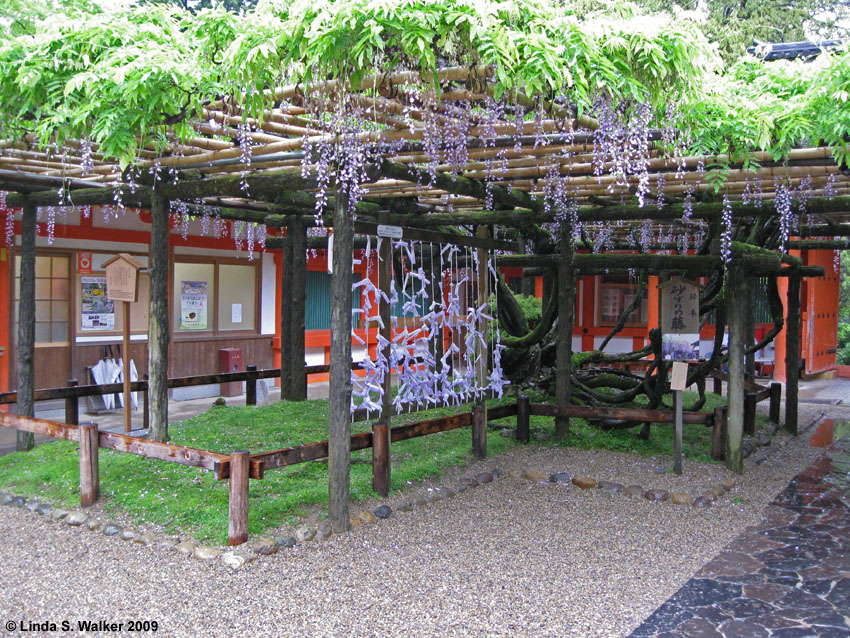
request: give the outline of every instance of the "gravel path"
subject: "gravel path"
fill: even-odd
[[[492,483],[331,539],[284,550],[234,571],[218,563],[203,563],[170,550],[142,547],[52,521],[34,513],[6,507],[0,509],[0,627],[9,619],[18,621],[157,620],[160,635],[267,636],[626,636],[737,534],[760,519],[762,509],[820,450],[807,447],[805,436],[795,440],[780,435],[773,443],[768,461],[757,466],[750,460],[736,488],[708,510],[648,502],[554,483],[535,483],[507,476],[510,470],[540,469],[696,494],[730,476],[721,466],[687,463],[684,477],[654,473],[671,461],[609,452],[523,447],[464,469],[465,475],[497,466],[506,474]],[[838,417],[850,418],[847,408],[801,405],[801,424],[825,408]],[[456,470],[442,481],[450,487],[460,475]]]

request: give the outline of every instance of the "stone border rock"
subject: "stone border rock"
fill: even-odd
[[[653,488],[645,489],[639,485],[625,486],[619,483],[600,480],[591,477],[581,476],[572,476],[566,472],[557,472],[549,474],[542,470],[529,469],[524,471],[520,470],[513,470],[508,474],[512,478],[541,483],[547,482],[574,486],[583,490],[600,489],[612,496],[617,495],[633,498],[642,498],[654,502],[668,502],[675,505],[687,505],[699,508],[708,508],[719,498],[735,487],[735,482],[730,479],[726,479],[716,486],[710,488],[696,497],[684,492],[670,493],[666,490]]]
[[[201,561],[218,562],[235,570],[255,561],[261,556],[273,555],[284,549],[328,538],[333,534],[330,524],[325,520],[316,527],[304,526],[297,528],[294,533],[275,536],[264,535],[253,538],[241,546],[224,548],[199,544],[193,540],[171,535],[158,535],[121,526],[112,521],[104,521],[81,510],[55,507],[50,503],[0,492],[0,506],[14,507],[34,512],[68,526],[81,528],[142,546],[174,550]],[[489,472],[479,472],[473,477],[463,477],[454,488],[440,486],[428,489],[424,495],[401,501],[392,506],[385,504],[380,505],[373,510],[363,510],[351,518],[351,528],[375,524],[380,520],[388,519],[396,512],[408,512],[451,497],[468,489],[491,482],[501,475],[501,470],[495,469]]]
[[[756,465],[760,465],[768,459],[768,452],[764,449],[770,446],[775,436],[780,430],[782,426],[778,423],[768,422],[766,426],[765,430],[757,432],[755,436],[745,438],[742,444],[742,457],[745,459],[752,456]],[[802,435],[824,420],[827,411],[823,410],[806,424],[799,428],[797,436]],[[755,451],[762,447],[762,451],[756,456]]]

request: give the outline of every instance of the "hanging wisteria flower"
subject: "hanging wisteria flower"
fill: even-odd
[[[732,207],[729,201],[727,193],[723,195],[723,203],[721,223],[721,256],[725,266],[728,267],[732,251],[732,230],[733,226],[732,213]]]

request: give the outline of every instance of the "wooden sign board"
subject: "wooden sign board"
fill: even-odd
[[[667,281],[658,286],[662,296],[661,321],[661,328],[662,334],[689,334],[698,333],[700,320],[699,307],[699,285],[684,278],[676,278]]]
[[[688,365],[686,362],[676,361],[672,364],[671,385],[671,390],[678,391],[682,391],[686,389],[688,369]]]
[[[138,294],[138,274],[139,270],[145,269],[145,265],[127,253],[121,253],[102,264],[106,272],[107,298],[114,301],[136,302]]]

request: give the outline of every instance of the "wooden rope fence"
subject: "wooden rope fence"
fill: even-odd
[[[237,450],[226,454],[155,441],[124,434],[99,431],[97,424],[71,424],[0,412],[0,426],[7,427],[79,443],[81,506],[86,507],[97,501],[100,492],[98,450],[104,448],[168,462],[183,464],[212,472],[217,480],[229,479],[228,544],[238,545],[247,541],[248,491],[250,480],[263,480],[265,472],[327,457],[329,452],[328,440],[252,454],[246,450]],[[520,396],[516,402],[488,409],[482,404],[475,404],[471,411],[389,428],[389,436],[375,436],[375,430],[350,435],[350,451],[373,448],[373,481],[379,472],[389,477],[389,446],[374,446],[375,439],[388,439],[392,443],[471,426],[472,449],[477,459],[486,457],[486,421],[517,416],[516,437],[521,442],[530,442],[530,416],[573,417],[589,419],[620,419],[660,423],[674,423],[676,413],[671,410],[540,404],[530,402],[528,397]],[[683,412],[683,423],[713,425],[712,452],[714,458],[725,443],[726,408],[718,408],[713,413]],[[770,397],[772,416],[775,404],[778,418],[779,383],[751,395],[754,403]],[[219,378],[240,375],[247,378],[265,378],[259,375],[272,371],[248,371],[212,376]],[[56,390],[89,392],[100,386],[77,386]]]

